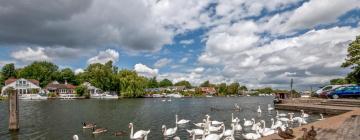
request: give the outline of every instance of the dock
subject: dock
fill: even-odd
[[[307,128],[309,131],[313,125],[317,133],[316,139],[323,139],[325,140],[330,139],[341,140],[356,139],[360,138],[360,100],[339,100],[317,99],[298,99],[296,100],[289,100],[282,103],[284,104],[279,104],[275,105],[275,108],[281,110],[287,110],[296,111],[303,110],[309,114],[314,113],[321,113],[335,116],[323,119],[325,120],[318,121],[301,126],[302,127],[293,128],[295,139],[301,138],[303,134],[302,128]],[[276,134],[274,134],[269,136],[261,138],[263,140],[283,139]]]

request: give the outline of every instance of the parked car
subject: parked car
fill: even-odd
[[[316,91],[317,94],[319,95],[324,94],[325,91],[325,93],[339,87],[343,86],[345,85],[327,85],[323,87]]]
[[[340,97],[360,97],[360,86],[358,85],[353,85],[349,86],[342,86],[330,91],[327,96],[330,98],[336,99]]]

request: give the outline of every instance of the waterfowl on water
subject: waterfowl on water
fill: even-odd
[[[172,139],[174,140],[180,140],[180,137],[177,136]]]
[[[311,129],[308,133],[308,134],[311,139],[315,139],[315,138],[317,134],[318,133],[314,130],[314,126],[311,126]]]
[[[91,128],[96,127],[96,124],[95,123],[83,122],[82,121],[83,127],[84,129],[88,129]]]
[[[253,121],[251,121],[255,118],[250,119],[252,120],[246,120],[244,117],[243,121],[244,119],[244,124],[243,124],[246,128],[248,126],[252,126],[253,125]]]
[[[127,134],[127,132],[123,131],[116,131],[118,132],[114,132],[114,136],[123,136]]]
[[[140,139],[144,139],[146,140],[147,138],[147,136],[150,132],[150,130],[146,131],[145,130],[141,130],[137,131],[134,135],[133,128],[133,124],[131,123],[129,123],[129,127],[131,130],[130,135],[130,139],[136,140]]]
[[[247,139],[248,140],[253,140],[261,138],[261,136],[258,130],[256,130],[256,133],[248,133],[242,134],[243,138]]]
[[[284,113],[279,113],[277,110],[276,112],[276,116],[283,117],[288,116]]]
[[[202,129],[193,129],[191,130],[185,130],[191,135],[201,135],[206,132]]]
[[[175,135],[175,134],[177,130],[177,125],[176,127],[167,129],[165,125],[162,125],[162,132],[163,136],[165,136],[166,137]]]
[[[190,120],[186,120],[184,119],[178,120],[178,115],[176,115],[176,124],[180,124],[179,125],[188,123],[189,121],[190,123]]]
[[[107,129],[105,128],[98,128],[94,127],[92,128],[93,132],[91,133],[96,134],[98,134],[107,132]]]
[[[318,120],[321,121],[319,120],[324,120],[323,114],[320,113],[320,119],[316,119]]]
[[[271,111],[275,109],[269,104],[268,105],[268,111]]]
[[[301,110],[301,115],[304,119],[305,118],[309,117],[309,114],[305,113],[304,114],[304,110]]]
[[[260,106],[258,106],[257,113],[261,114],[260,113],[262,112]]]
[[[278,126],[277,131],[279,136],[284,139],[292,139],[296,137],[292,134],[288,133],[287,133],[284,131],[279,127]]]
[[[79,139],[78,135],[73,135],[73,138],[72,136],[73,140],[79,140]]]

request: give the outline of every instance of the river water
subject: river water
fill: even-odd
[[[56,100],[34,101],[20,101],[20,131],[15,133],[8,132],[8,101],[0,101],[0,140],[12,139],[15,140],[19,139],[48,140],[70,140],[75,133],[79,136],[80,140],[90,140],[94,139],[103,140],[117,139],[128,140],[130,135],[120,137],[113,135],[113,132],[121,130],[129,132],[128,123],[133,122],[135,131],[141,129],[146,130],[151,129],[151,133],[148,136],[148,140],[160,140],[164,139],[161,134],[161,127],[163,124],[171,128],[175,126],[175,114],[178,114],[179,119],[188,119],[192,121],[187,125],[178,127],[177,135],[182,139],[190,139],[186,129],[196,128],[193,123],[201,122],[205,115],[209,114],[212,119],[225,122],[226,128],[230,130],[231,112],[236,117],[241,118],[241,124],[243,124],[243,117],[248,119],[255,118],[257,121],[263,118],[266,122],[268,128],[271,124],[270,118],[275,116],[275,111],[267,112],[267,103],[273,106],[272,97],[215,97],[211,98],[183,98],[173,99],[164,102],[162,98],[144,98],[134,99],[102,100],[93,99],[83,100]],[[90,130],[83,130],[81,122],[90,122],[94,122],[100,127],[104,127],[108,129],[108,133],[93,136]],[[311,122],[319,118],[319,115],[311,115],[308,121]],[[235,102],[241,107],[241,111],[232,110]],[[259,104],[263,112],[259,117],[256,111]],[[239,132],[235,138],[242,139],[240,134],[246,132]],[[297,111],[294,116],[300,116]],[[288,113],[285,111],[279,111],[282,113]]]

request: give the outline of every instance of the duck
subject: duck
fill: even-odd
[[[123,136],[127,134],[127,132],[123,131],[116,131],[118,132],[114,132],[114,136]]]
[[[275,109],[269,104],[268,105],[268,111],[271,111]]]
[[[178,115],[176,115],[176,124],[180,124],[179,125],[188,123],[189,121],[190,123],[190,120],[182,119],[178,121]]]
[[[277,110],[276,112],[276,116],[283,117],[288,116],[284,113],[279,113]]]
[[[268,128],[266,128],[266,124],[264,120],[259,121],[263,124],[263,127],[259,129],[259,133],[263,136],[267,136],[275,133],[276,131],[272,129]]]
[[[175,135],[175,134],[177,130],[177,125],[176,127],[167,129],[166,126],[167,125],[162,125],[162,132],[163,136],[167,137]]]
[[[319,121],[324,120],[323,114],[321,112],[320,115],[320,119],[316,119]]]
[[[317,133],[314,128],[314,126],[311,126],[311,130],[308,132],[309,138],[314,139],[315,139],[315,138],[317,134]]]
[[[97,126],[95,125],[97,124],[93,123],[82,122],[84,130],[85,129],[89,129],[95,127]]]
[[[107,132],[107,129],[105,128],[99,128],[93,127],[92,130],[92,134],[98,134]]]
[[[246,120],[244,117],[243,121],[244,119],[244,124],[243,124],[245,127],[254,125],[253,124],[253,121],[251,121],[255,119],[253,118],[250,120]],[[254,122],[255,122],[255,121],[254,120]]]
[[[303,131],[302,140],[308,140],[308,136],[309,138],[307,128],[302,128],[301,131]]]
[[[261,136],[258,130],[255,130],[255,133],[248,133],[242,134],[243,138],[248,140],[252,140],[261,138]]]
[[[202,129],[193,129],[191,130],[185,130],[191,135],[201,135],[206,132]]]
[[[282,126],[283,125],[281,121],[276,121],[276,123],[275,123],[273,118],[271,118],[272,123],[271,128],[271,129],[275,129]]]
[[[304,114],[304,110],[301,110],[301,115],[304,119],[305,118],[309,117],[309,114],[305,113]]]
[[[295,137],[293,134],[287,133],[280,128],[279,126],[277,129],[277,131],[279,136],[284,139],[294,139]]]
[[[79,139],[78,135],[73,135],[73,138],[72,136],[73,140],[79,140]]]
[[[262,112],[260,106],[258,106],[257,113],[261,114],[260,113]]]
[[[231,124],[231,127],[232,129],[224,130],[224,136],[227,136],[225,137],[233,135],[235,130],[234,128],[234,124]],[[225,125],[224,128],[225,129]]]
[[[146,130],[141,130],[137,131],[134,135],[133,128],[133,123],[129,123],[129,127],[131,130],[130,135],[130,139],[134,140],[143,139],[147,139],[147,136],[150,132],[150,130],[144,131]]]

